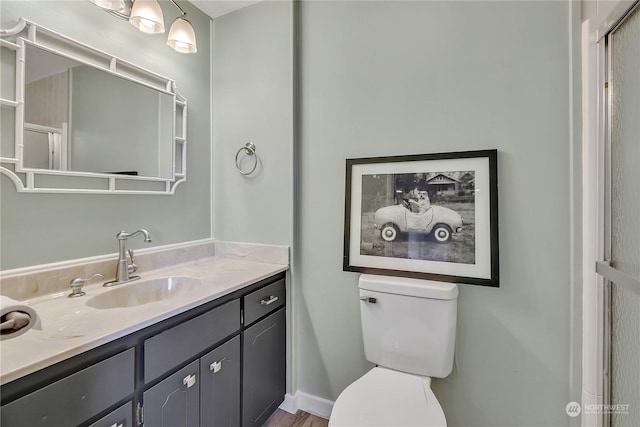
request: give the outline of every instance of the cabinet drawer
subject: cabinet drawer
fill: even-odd
[[[199,391],[199,361],[196,360],[143,393],[144,407],[144,427],[172,427],[176,426],[191,427],[199,427],[200,396]]]
[[[258,319],[284,305],[286,297],[285,280],[283,279],[244,296],[244,325],[249,325]]]
[[[217,342],[234,333],[240,329],[240,304],[238,299],[230,302],[174,327],[144,341],[144,378],[147,383],[198,354]]]
[[[132,402],[128,402],[99,420],[89,426],[90,427],[133,427],[133,407]]]
[[[133,393],[134,389],[134,356],[135,350],[132,348],[73,374],[8,404],[2,407],[0,424],[5,427],[40,426],[69,426],[78,424],[101,412]]]

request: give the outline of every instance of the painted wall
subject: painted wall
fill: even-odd
[[[221,240],[290,244],[296,231],[293,265],[294,351],[292,388],[332,400],[351,382],[370,368],[362,351],[356,274],[342,272],[344,158],[494,148],[499,149],[501,289],[462,285],[460,290],[456,368],[450,377],[433,383],[450,425],[567,425],[564,408],[570,397],[570,170],[570,96],[569,5],[564,2],[309,2],[298,4],[298,104],[293,110],[290,4],[277,2],[256,5],[215,20],[215,235]],[[114,252],[114,234],[121,228],[147,227],[154,235],[154,245],[209,237],[210,172],[208,19],[186,7],[198,32],[199,54],[190,58],[168,51],[162,39],[141,34],[87,2],[2,2],[2,27],[8,27],[20,15],[153,69],[175,78],[189,102],[189,181],[178,188],[177,197],[129,196],[17,195],[8,179],[2,177],[2,268]],[[250,139],[257,145],[262,170],[255,178],[240,177],[233,162],[236,151]],[[295,146],[292,135],[294,111],[299,117]]]
[[[214,112],[214,233],[217,240],[293,246],[294,237],[293,218],[293,171],[294,167],[293,156],[294,143],[293,134],[293,5],[291,1],[263,1],[263,2],[214,19],[214,52],[213,56],[214,90],[213,104]],[[294,346],[296,324],[291,317],[296,307],[291,303],[295,285],[294,275],[295,265],[288,272],[287,342],[288,392],[296,389],[292,384],[296,376]],[[236,168],[235,160],[237,152],[249,141],[255,143],[258,162],[256,172],[244,177]],[[238,159],[244,172],[253,167],[253,156],[246,156],[242,151]]]
[[[10,180],[4,175],[0,178],[1,190],[1,226],[0,269],[5,269],[116,252],[117,243],[114,237],[119,230],[134,230],[141,227],[149,229],[153,239],[152,245],[162,245],[211,237],[211,194],[210,19],[189,4],[181,1],[196,31],[199,51],[194,55],[179,54],[166,46],[166,35],[151,36],[141,33],[125,21],[117,19],[87,1],[11,1],[1,1],[1,28],[12,28],[18,18],[22,17],[168,77],[175,79],[179,90],[188,100],[188,181],[179,186],[175,196],[81,195],[53,195],[19,194]],[[161,2],[167,28],[180,12],[168,2]],[[130,245],[136,249],[145,244],[135,238]]]
[[[292,245],[292,210],[293,196],[292,169],[293,132],[292,3],[287,1],[266,1],[214,19],[214,120],[215,232],[216,240]],[[236,168],[235,154],[249,141],[254,142],[259,161],[256,172],[249,176],[242,176]],[[245,171],[250,170],[255,160],[242,152],[238,160]]]
[[[332,400],[351,382],[371,367],[364,358],[360,331],[357,274],[342,272],[345,158],[498,148],[499,156],[501,288],[460,285],[456,367],[448,378],[435,381],[433,386],[451,426],[568,425],[565,404],[580,397],[571,393],[571,237],[572,176],[570,155],[572,147],[571,16],[570,2],[313,2],[299,4],[299,141],[299,168],[296,207],[299,230],[295,259],[296,388],[304,392]]]

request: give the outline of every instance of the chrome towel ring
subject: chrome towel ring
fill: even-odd
[[[251,142],[247,142],[244,147],[240,148],[237,152],[235,158],[236,167],[242,175],[249,175],[253,173],[256,169],[258,164],[258,159],[255,153],[257,147]],[[250,170],[245,172],[242,168],[240,164],[240,160],[239,156],[242,151],[248,156],[254,156],[254,165]]]

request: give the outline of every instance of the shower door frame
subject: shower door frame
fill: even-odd
[[[583,23],[582,33],[583,75],[583,250],[583,389],[582,401],[583,407],[588,404],[611,404],[611,283],[639,292],[639,282],[611,266],[611,95],[608,85],[612,73],[609,37],[636,8],[640,7],[640,2],[617,1],[606,15],[595,24],[588,20]],[[581,425],[603,427],[612,425],[610,415],[603,411],[591,411],[587,413],[583,411]]]

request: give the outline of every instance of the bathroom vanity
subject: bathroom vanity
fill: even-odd
[[[22,335],[6,339],[0,347],[1,423],[2,427],[45,426],[261,426],[284,399],[286,375],[286,275],[289,247],[215,242],[210,238],[136,252],[140,278],[128,275],[136,271],[133,252],[126,254],[125,240],[144,231],[145,241],[150,241],[149,233],[141,229],[134,233],[118,232],[119,251],[117,259],[101,256],[2,271],[2,295],[33,307],[42,323],[42,330],[28,330]],[[1,102],[11,126],[4,126],[0,172],[14,184],[17,193],[96,195],[173,195],[187,177],[187,102],[174,80],[21,17],[14,27],[2,31],[3,73]],[[183,202],[150,203],[137,201],[153,211],[160,206],[172,229],[182,227]],[[55,123],[44,123],[38,116],[40,106],[50,105],[45,98],[61,108]],[[194,93],[203,88],[185,81],[201,107],[210,104]],[[195,200],[209,190],[195,191],[186,188],[185,200]],[[104,284],[83,285],[96,277],[114,279]],[[87,219],[101,226],[112,219],[108,217]],[[171,60],[167,69],[190,68]],[[55,83],[56,90],[35,90]],[[209,230],[208,218],[198,236]],[[75,285],[69,299],[69,283]],[[203,164],[194,160],[190,167]]]
[[[101,426],[110,427],[178,425],[189,426],[261,426],[285,398],[286,364],[285,267],[270,276],[249,284],[231,285],[203,303],[201,299],[187,305],[188,309],[162,310],[161,321],[147,320],[148,325],[130,333],[116,332],[120,337],[114,339],[93,337],[91,342],[108,341],[103,344],[3,384],[2,393],[1,424],[5,426]],[[87,308],[88,316],[123,316],[130,313],[134,317],[151,308],[141,306],[139,310],[133,307],[102,310]],[[222,271],[239,270],[239,261],[213,260],[201,270],[219,269],[211,276],[220,278]],[[128,331],[142,324],[133,319]],[[44,349],[47,340],[40,339]],[[3,359],[9,354],[3,350]]]

